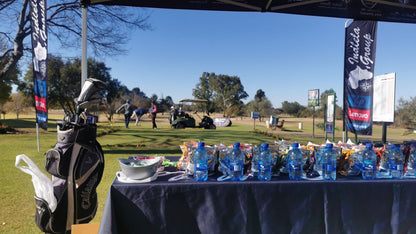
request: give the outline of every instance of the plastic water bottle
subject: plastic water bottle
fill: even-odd
[[[366,146],[366,148],[363,153],[363,163],[362,174],[362,178],[366,180],[372,180],[375,178],[377,169],[377,157],[373,149],[373,144],[369,143],[367,143]]]
[[[290,180],[301,180],[303,172],[303,164],[304,164],[303,160],[303,156],[298,143],[292,143],[292,148],[288,153],[287,158],[288,156],[289,172],[289,176]]]
[[[252,153],[251,169],[251,173],[250,174],[256,177],[258,176],[258,158],[261,151],[262,146],[255,146],[254,148],[253,146]]]
[[[376,176],[378,178],[390,178],[389,164],[389,157],[392,149],[392,145],[390,143],[385,146],[385,150],[383,153],[382,157],[381,157],[379,165]]]
[[[208,156],[207,152],[205,148],[205,143],[203,142],[198,142],[198,147],[194,155],[195,170],[194,175],[194,179],[197,181],[206,181],[208,177]]]
[[[391,176],[391,178],[396,179],[401,179],[403,175],[404,165],[404,157],[402,152],[400,148],[400,144],[394,144],[394,145],[389,156],[389,169]]]
[[[410,178],[415,178],[416,160],[416,149],[415,145],[411,145],[410,147],[411,147],[408,159],[406,173],[405,172],[405,177]]]
[[[336,152],[333,148],[333,144],[331,143],[327,143],[324,151],[322,160],[322,164],[323,178],[326,180],[336,180],[336,164],[337,156]]]
[[[264,143],[263,142],[261,151],[258,157],[258,179],[261,181],[270,181],[272,173],[271,175],[272,158],[271,153],[269,150],[269,145],[268,143]]]
[[[319,177],[316,178],[319,179],[323,179],[322,161],[325,148],[323,147],[316,147],[315,150],[315,159],[314,170],[318,172],[319,173]]]
[[[243,177],[244,158],[244,154],[243,153],[240,149],[240,143],[234,143],[233,145],[233,149],[230,154],[229,158],[230,162],[231,180],[234,181],[241,181]]]

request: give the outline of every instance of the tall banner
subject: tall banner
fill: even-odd
[[[312,90],[308,90],[308,106],[311,107],[319,106],[320,105],[319,100],[319,89],[316,89]]]
[[[35,98],[36,120],[40,127],[46,130],[47,128],[48,113],[47,92],[47,39],[46,16],[46,0],[30,0],[30,9],[31,31],[33,63],[34,85]]]
[[[376,50],[377,26],[377,22],[373,21],[354,21],[346,28],[345,39],[344,77],[344,122],[345,130],[360,135],[372,135],[372,117],[373,95],[373,83],[375,60]]]

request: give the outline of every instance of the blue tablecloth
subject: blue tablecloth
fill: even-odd
[[[407,233],[416,233],[416,180],[382,180],[366,181],[356,178],[342,178],[335,181],[289,181],[287,177],[275,177],[269,182],[261,182],[254,179],[241,182],[234,182],[230,181],[218,182],[213,177],[206,182],[196,182],[191,179],[186,181],[168,182],[167,177],[160,177],[154,182],[143,184],[129,184],[121,183],[116,179],[111,186],[104,209],[99,233],[246,233]]]

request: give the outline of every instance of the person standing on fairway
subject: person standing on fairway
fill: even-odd
[[[122,110],[124,109],[125,123],[126,128],[130,128],[127,126],[129,125],[131,114],[132,116],[133,108],[131,104],[130,105],[130,100],[126,100],[126,103],[119,107],[116,111],[116,113],[118,113]]]
[[[152,127],[153,129],[157,129],[157,126],[155,120],[156,118],[157,108],[155,100],[153,100],[152,103],[152,105],[150,109],[149,110],[151,116],[152,122]]]

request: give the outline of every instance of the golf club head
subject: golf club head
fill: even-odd
[[[94,78],[88,78],[85,82],[82,88],[81,92],[79,96],[75,101],[78,105],[82,103],[90,101],[92,99],[98,99],[97,96],[97,92],[102,90],[106,88],[106,84],[102,81]]]
[[[77,109],[81,111],[88,108],[90,105],[100,103],[101,99],[98,97],[96,98],[92,98],[87,101],[82,102],[77,104]]]

